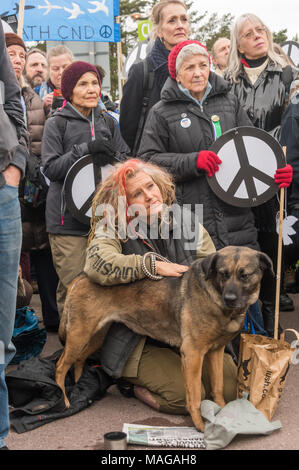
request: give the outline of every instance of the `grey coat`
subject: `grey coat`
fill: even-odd
[[[195,204],[203,204],[203,225],[210,235],[217,249],[230,245],[258,248],[257,241],[257,234],[254,224],[254,218],[250,209],[229,206],[218,198],[210,188],[204,171],[198,171],[196,164],[199,151],[209,149],[214,141],[211,116],[215,114],[220,117],[222,132],[240,126],[252,126],[248,117],[241,107],[237,99],[229,90],[229,84],[222,78],[211,72],[209,79],[212,88],[202,107],[198,106],[195,102],[180,90],[175,80],[169,78],[162,89],[161,100],[150,111],[145,127],[139,152],[142,158],[164,167],[170,171],[174,176],[176,184],[176,194],[179,204],[189,204],[194,208]],[[191,123],[189,127],[182,127],[182,118],[188,118]]]
[[[28,146],[28,135],[25,126],[23,109],[21,103],[21,95],[20,88],[18,83],[7,52],[4,33],[2,24],[0,20],[0,74],[1,100],[0,104],[8,116],[12,125],[16,128],[17,137],[19,144],[14,154],[0,153],[0,187],[6,183],[2,172],[11,164],[17,167],[21,170],[22,175],[24,175],[26,162],[28,155],[27,144]],[[5,136],[1,136],[3,139]]]
[[[88,153],[88,144],[92,139],[92,128],[91,121],[80,113],[68,102],[65,107],[58,111],[50,118],[46,122],[43,136],[42,149],[42,157],[43,171],[45,175],[50,181],[50,185],[47,197],[46,208],[46,224],[48,233],[57,234],[81,236],[87,235],[90,227],[81,223],[72,217],[71,213],[66,209],[62,214],[62,193],[64,180],[68,171],[77,160]],[[102,135],[107,136],[111,141],[116,153],[117,160],[124,160],[129,149],[122,138],[114,120],[106,112],[105,117],[99,106],[95,110],[95,137]],[[56,117],[58,115],[65,119],[65,129],[62,137]],[[105,119],[112,120],[114,129],[112,135]]]

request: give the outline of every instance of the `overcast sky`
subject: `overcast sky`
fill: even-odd
[[[219,17],[227,13],[231,13],[235,18],[244,13],[254,13],[273,31],[277,32],[282,29],[287,29],[288,38],[291,39],[298,33],[299,34],[299,0],[251,0],[247,1],[241,0],[211,0],[208,2],[204,0],[193,0],[193,5],[197,7],[200,12],[208,11],[208,13],[213,13],[217,12]]]

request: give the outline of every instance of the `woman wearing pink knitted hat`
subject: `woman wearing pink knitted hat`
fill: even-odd
[[[211,60],[206,48],[196,40],[188,40],[180,43],[173,48],[169,55],[168,63],[170,76],[161,91],[161,100],[150,111],[145,127],[139,153],[140,157],[166,168],[175,176],[177,201],[181,204],[203,205],[203,225],[210,235],[216,248],[219,249],[227,245],[248,246],[258,250],[257,235],[253,214],[250,208],[232,207],[218,198],[210,188],[206,176],[212,177],[219,168],[221,161],[216,154],[208,150],[219,134],[239,126],[252,126],[250,119],[242,108],[236,96],[230,92],[230,84],[210,70]]]
[[[81,61],[75,61],[63,71],[61,83],[61,90],[67,104],[47,120],[43,136],[42,154],[43,172],[50,182],[46,206],[46,222],[54,263],[59,279],[57,291],[57,303],[59,314],[61,315],[68,286],[74,277],[83,270],[87,238],[90,227],[74,218],[67,208],[63,209],[62,197],[64,180],[68,171],[75,162],[84,155],[91,154],[96,164],[100,167],[120,161],[125,159],[129,150],[122,138],[114,120],[98,106],[101,89],[101,81],[98,71],[94,65]]]

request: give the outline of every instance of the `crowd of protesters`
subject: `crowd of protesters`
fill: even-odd
[[[145,60],[132,65],[124,88],[117,119],[108,112],[117,108],[102,92],[103,68],[76,59],[66,46],[52,47],[47,54],[36,47],[28,51],[23,39],[14,33],[4,33],[0,24],[0,79],[4,86],[1,93],[2,112],[8,118],[1,127],[0,152],[0,290],[6,294],[0,298],[0,340],[4,347],[0,363],[0,449],[6,449],[5,440],[9,429],[8,398],[5,382],[5,369],[16,351],[11,341],[15,315],[18,273],[30,284],[33,272],[38,284],[44,326],[48,332],[57,332],[68,287],[73,279],[84,270],[93,282],[108,285],[127,281],[100,276],[93,263],[94,247],[112,264],[117,260],[119,266],[133,265],[131,282],[145,277],[146,273],[140,269],[142,257],[152,249],[141,242],[141,237],[129,244],[106,240],[93,218],[91,237],[90,226],[76,219],[64,204],[64,180],[71,166],[84,155],[91,154],[96,166],[115,165],[115,173],[99,187],[95,203],[115,203],[114,193],[125,197],[128,205],[138,201],[148,209],[151,204],[176,202],[181,205],[203,204],[203,224],[208,250],[203,246],[196,256],[202,257],[227,245],[247,246],[267,252],[276,268],[277,261],[276,217],[279,207],[278,196],[253,209],[233,207],[220,200],[212,191],[207,181],[218,171],[222,163],[220,158],[209,150],[215,139],[215,115],[223,133],[238,126],[254,126],[269,133],[286,147],[286,165],[273,175],[277,188],[287,187],[288,212],[297,218],[292,244],[284,248],[282,272],[293,267],[298,260],[299,226],[299,71],[278,45],[273,43],[271,31],[259,17],[253,14],[244,14],[235,21],[230,38],[221,37],[216,40],[210,53],[199,41],[190,39],[191,29],[186,5],[179,0],[161,0],[152,10],[153,29],[149,51]],[[163,346],[161,350],[144,338],[139,344],[140,373],[133,383],[135,396],[149,405],[166,412],[185,413],[184,391],[179,365],[179,356]],[[274,335],[275,279],[264,277],[259,301],[252,311],[268,336]],[[157,272],[163,276],[181,276],[189,263],[186,257],[178,257],[179,249],[157,243],[156,250],[171,260],[168,266],[147,266],[154,280]],[[294,310],[293,300],[288,296],[282,275],[280,311]],[[170,373],[176,377],[174,395],[165,384],[165,378],[159,368],[164,362]],[[236,381],[235,365],[229,364],[223,374],[228,377],[229,399],[235,398],[230,388]],[[37,191],[32,179],[35,170],[44,181],[43,190]],[[110,354],[122,355],[111,338]],[[130,364],[130,352],[121,375],[127,377]],[[152,374],[148,377],[148,366],[154,371],[156,387],[151,388]],[[5,146],[2,141],[9,133],[13,137]],[[122,329],[123,339],[122,351],[126,349],[126,335]],[[172,190],[172,198],[163,188],[163,184]]]

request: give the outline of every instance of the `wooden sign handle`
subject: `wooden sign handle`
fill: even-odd
[[[24,16],[25,4],[25,0],[19,0],[19,5],[18,22],[17,33],[22,39],[23,33]]]
[[[280,209],[279,226],[278,245],[277,262],[276,285],[275,311],[274,337],[276,339],[278,339],[279,311],[280,303],[280,297],[281,275],[282,253],[282,242],[283,228],[284,208],[285,192],[285,188],[280,188]],[[286,147],[283,147],[284,154],[286,158]]]

